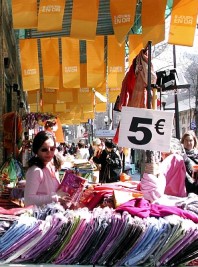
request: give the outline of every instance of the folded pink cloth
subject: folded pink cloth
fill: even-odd
[[[141,218],[145,218],[153,216],[158,218],[159,217],[163,217],[168,216],[174,214],[186,219],[192,220],[193,222],[198,223],[198,216],[190,211],[181,209],[181,208],[174,206],[170,206],[154,204],[150,203],[146,200],[142,198],[135,198],[131,200],[125,203],[124,203],[117,208],[116,209],[117,212],[121,212],[126,211],[130,213],[131,215],[140,217]]]
[[[140,189],[142,192],[145,199],[151,202],[159,198],[164,194],[169,195],[180,197],[185,197],[187,196],[185,183],[186,173],[186,169],[184,161],[182,156],[178,154],[171,154],[162,161],[160,168],[160,174],[157,178],[155,175],[151,174],[144,173],[142,178],[140,182]]]
[[[147,200],[151,202],[159,198],[164,194],[166,183],[166,179],[164,175],[159,175],[159,177],[156,177],[156,176],[152,174],[144,173],[142,179],[141,177],[140,185],[140,189],[143,194],[143,197]]]
[[[185,197],[187,196],[185,183],[186,173],[186,169],[184,161],[182,156],[178,154],[171,154],[163,160],[161,167],[161,173],[166,177],[166,181],[165,194],[175,196],[181,197]]]

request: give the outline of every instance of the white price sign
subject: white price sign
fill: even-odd
[[[170,151],[170,144],[172,132],[174,112],[167,112],[159,110],[146,109],[142,108],[122,107],[121,115],[121,119],[119,133],[119,138],[118,145],[122,147],[134,148],[139,149],[166,152]]]

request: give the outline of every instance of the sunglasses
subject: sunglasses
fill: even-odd
[[[54,152],[56,149],[56,147],[50,147],[48,148],[41,148],[40,151],[43,152],[50,152],[48,151]]]

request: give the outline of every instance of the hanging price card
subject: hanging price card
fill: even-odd
[[[172,132],[174,112],[170,111],[170,112],[165,111],[148,109],[140,108],[126,107],[122,107],[121,118],[119,133],[119,139],[118,146],[132,148],[147,150],[159,151],[164,152],[170,152],[170,144]]]

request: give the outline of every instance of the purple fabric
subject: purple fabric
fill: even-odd
[[[55,241],[57,237],[57,233],[60,229],[64,221],[59,219],[55,215],[52,219],[50,228],[39,242],[33,247],[28,251],[22,255],[21,256],[21,262],[24,261],[26,261],[30,259],[35,259],[40,254],[44,251]]]
[[[112,218],[111,229],[109,233],[106,237],[106,238],[103,243],[102,243],[100,247],[96,252],[91,261],[92,264],[96,264],[99,259],[100,259],[102,255],[105,255],[106,250],[111,249],[111,245],[114,241],[118,237],[120,229],[122,229],[121,226],[123,227],[123,222],[120,216],[118,216],[115,214],[113,214]]]
[[[121,205],[117,208],[116,207],[116,211],[128,211],[131,215],[140,217],[141,218],[146,218],[150,216],[159,217],[163,217],[174,214],[179,216],[185,219],[189,219],[196,223],[198,223],[198,216],[188,211],[182,209],[175,206],[168,206],[155,204],[151,204],[146,200],[142,198],[135,198]]]
[[[77,259],[80,255],[80,254],[86,246],[91,237],[91,236],[93,233],[94,228],[93,227],[93,221],[87,222],[84,221],[85,225],[84,224],[84,229],[82,228],[79,232],[78,239],[75,237],[71,245],[72,245],[68,251],[66,252],[65,257],[62,261],[59,262],[59,264],[73,264],[79,261]],[[77,244],[79,245],[76,245]]]
[[[54,263],[57,264],[62,264],[66,259],[66,258],[70,256],[70,254],[74,248],[75,248],[79,241],[85,229],[86,225],[86,221],[87,220],[84,219],[80,220],[77,227],[70,240],[59,255],[56,259]]]
[[[28,241],[32,239],[31,238],[35,237],[41,233],[41,229],[39,227],[41,223],[39,220],[37,223],[36,221],[34,225],[29,227],[26,231],[26,232],[23,236],[19,236],[18,240],[4,252],[2,254],[0,257],[0,259],[5,259],[13,253],[15,252],[22,247],[27,245]]]
[[[187,246],[193,241],[196,236],[197,238],[197,231],[195,229],[191,229],[185,232],[185,236],[181,239],[168,251],[161,257],[160,262],[162,264],[166,264],[172,258],[180,252],[183,248]]]

